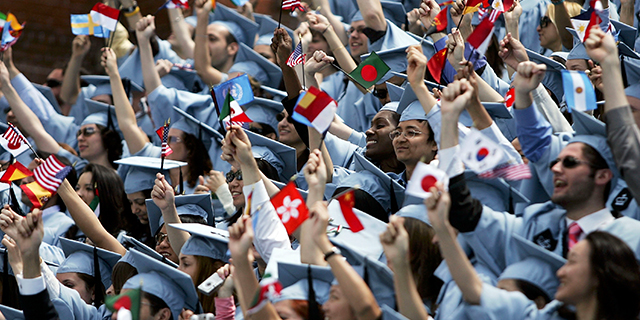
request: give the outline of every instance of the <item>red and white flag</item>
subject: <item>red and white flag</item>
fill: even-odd
[[[29,148],[28,143],[26,139],[16,127],[10,123],[8,123],[8,128],[5,133],[0,136],[0,146],[1,146],[15,157],[19,156],[21,154]]]
[[[464,140],[460,145],[460,149],[462,153],[461,159],[467,168],[479,174],[494,168],[503,161],[504,152],[500,146],[489,138],[476,129],[472,129],[467,135]]]
[[[169,9],[180,8],[189,9],[189,5],[187,0],[168,0],[165,4],[158,9],[159,10],[166,8]]]
[[[506,180],[513,181],[519,180],[528,179],[532,177],[530,169],[528,164],[505,164],[489,170],[478,174],[478,177],[485,179],[489,179],[502,178]]]
[[[294,11],[295,9],[299,9],[299,10],[304,12],[305,10],[300,1],[301,0],[284,0],[282,3],[282,9],[285,10],[289,10]]]
[[[419,162],[415,168],[413,173],[407,185],[406,193],[416,197],[427,199],[431,194],[428,189],[435,186],[437,182],[442,182],[446,190],[447,188],[448,190],[449,178],[445,172],[435,167],[422,162]]]
[[[60,185],[72,168],[71,166],[66,166],[55,157],[55,155],[50,155],[43,164],[39,165],[33,172],[34,178],[39,185],[43,188],[52,193],[55,193]]]
[[[504,12],[504,7],[501,0],[494,0],[492,4],[492,11],[488,14],[484,13],[484,17],[467,39],[467,42],[480,53],[484,55],[489,45],[495,26],[495,21],[499,18],[500,14]]]
[[[94,22],[111,31],[115,31],[119,17],[120,11],[117,9],[108,6],[102,3],[96,3],[90,12],[91,17]]]
[[[273,278],[264,278],[260,283],[260,287],[247,311],[247,315],[255,314],[259,311],[271,301],[273,301],[278,298],[279,298],[282,290],[282,285],[277,279]]]
[[[515,101],[515,87],[511,87],[507,92],[505,98],[505,104],[508,109],[512,107]]]
[[[304,199],[296,188],[294,182],[290,182],[274,196],[270,200],[275,209],[277,214],[284,225],[289,235],[290,235],[307,219],[309,214]]]

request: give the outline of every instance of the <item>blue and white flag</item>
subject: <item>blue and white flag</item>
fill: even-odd
[[[217,104],[221,109],[224,104],[224,102],[228,92],[230,93],[232,98],[241,106],[250,102],[254,100],[253,92],[247,73],[237,77],[229,80],[213,88]]]
[[[570,112],[574,109],[581,112],[597,109],[595,92],[591,82],[585,72],[581,71],[561,70],[562,72],[563,85],[565,94],[565,100]]]
[[[70,18],[71,22],[72,33],[75,35],[92,35],[96,37],[103,38],[109,38],[110,31],[103,27],[98,23],[94,22],[90,14],[71,14]]]

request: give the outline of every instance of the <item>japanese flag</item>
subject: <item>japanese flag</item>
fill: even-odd
[[[437,182],[442,182],[445,188],[448,190],[449,178],[445,172],[435,167],[422,162],[419,162],[415,169],[407,186],[406,193],[419,198],[427,198],[432,194],[428,191],[432,187],[434,187]]]
[[[481,173],[494,168],[503,160],[504,152],[498,144],[487,137],[479,131],[475,129],[472,129],[460,146],[462,153],[462,160],[466,166],[468,168],[477,173]]]

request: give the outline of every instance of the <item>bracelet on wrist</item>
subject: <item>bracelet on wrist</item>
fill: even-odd
[[[133,7],[127,9],[124,9],[124,16],[127,18],[131,17],[139,13],[140,13],[140,8],[137,6]]]
[[[324,260],[327,261],[328,261],[329,258],[335,255],[341,255],[341,251],[336,247],[332,247],[330,251],[325,253],[324,256]]]
[[[329,25],[323,30],[322,34],[325,34],[327,30],[331,27],[331,24],[327,24]]]

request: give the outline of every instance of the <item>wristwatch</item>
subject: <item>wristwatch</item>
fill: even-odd
[[[341,251],[336,247],[332,247],[330,251],[324,254],[324,260],[326,261],[331,257],[337,254],[337,255],[341,255]]]

